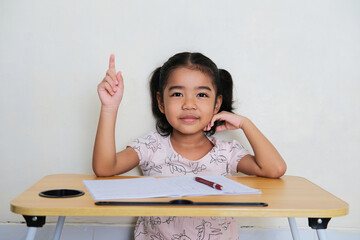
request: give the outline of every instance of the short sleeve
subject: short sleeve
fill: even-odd
[[[238,141],[234,140],[231,143],[230,141],[229,148],[230,146],[229,153],[230,154],[229,161],[228,174],[233,175],[237,173],[237,166],[240,160],[245,156],[249,154],[249,153]]]
[[[129,144],[128,143],[128,147],[130,147],[134,149],[138,155],[139,159],[139,165],[143,165],[145,162],[150,160],[154,154],[159,148],[160,144],[159,145],[159,140],[155,132],[151,132],[139,138],[138,138]]]

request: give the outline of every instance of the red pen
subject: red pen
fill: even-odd
[[[218,184],[204,179],[199,177],[195,177],[195,180],[198,182],[206,185],[219,190],[222,190],[222,186]]]

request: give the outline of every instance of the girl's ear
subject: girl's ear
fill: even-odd
[[[157,92],[156,98],[157,96],[158,107],[161,113],[165,114],[163,101],[161,96],[160,92]]]
[[[216,100],[214,111],[214,114],[217,114],[219,111],[222,103],[222,99],[223,99],[222,95],[219,95]]]

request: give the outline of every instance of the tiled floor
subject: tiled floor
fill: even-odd
[[[132,239],[133,227],[131,226],[115,226],[93,225],[88,226],[80,225],[65,225],[61,236],[61,240],[128,240]],[[265,239],[274,240],[287,240],[292,239],[291,236],[290,230],[285,228],[277,229],[262,229],[253,228],[249,229],[240,229],[240,239],[253,240],[267,240]],[[14,225],[10,224],[0,225],[0,240],[24,240],[26,235],[27,227],[23,224]],[[360,240],[360,230],[351,230],[343,229],[339,230],[329,229],[327,233],[329,240],[341,239],[342,240]],[[36,236],[36,240],[47,240],[52,238],[55,226],[50,223],[42,228],[38,229]],[[306,229],[301,228],[299,231],[301,239],[306,240],[315,240],[317,239],[315,231],[306,228]]]

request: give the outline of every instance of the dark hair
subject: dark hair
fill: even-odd
[[[162,67],[158,67],[152,74],[150,81],[150,90],[152,105],[152,111],[156,121],[156,128],[159,133],[164,136],[171,134],[173,128],[167,120],[165,115],[159,110],[157,99],[157,93],[160,93],[160,97],[163,98],[163,93],[169,76],[172,71],[180,67],[184,67],[195,70],[198,70],[206,74],[212,78],[214,87],[216,92],[216,98],[222,94],[222,104],[218,112],[225,111],[232,112],[233,108],[232,107],[233,100],[232,99],[232,94],[233,82],[230,73],[223,69],[218,69],[216,65],[212,60],[200,53],[195,53],[183,52],[174,55],[165,62]],[[210,131],[206,132],[207,135],[211,135],[215,133],[216,125],[220,125],[217,122],[214,127]]]

